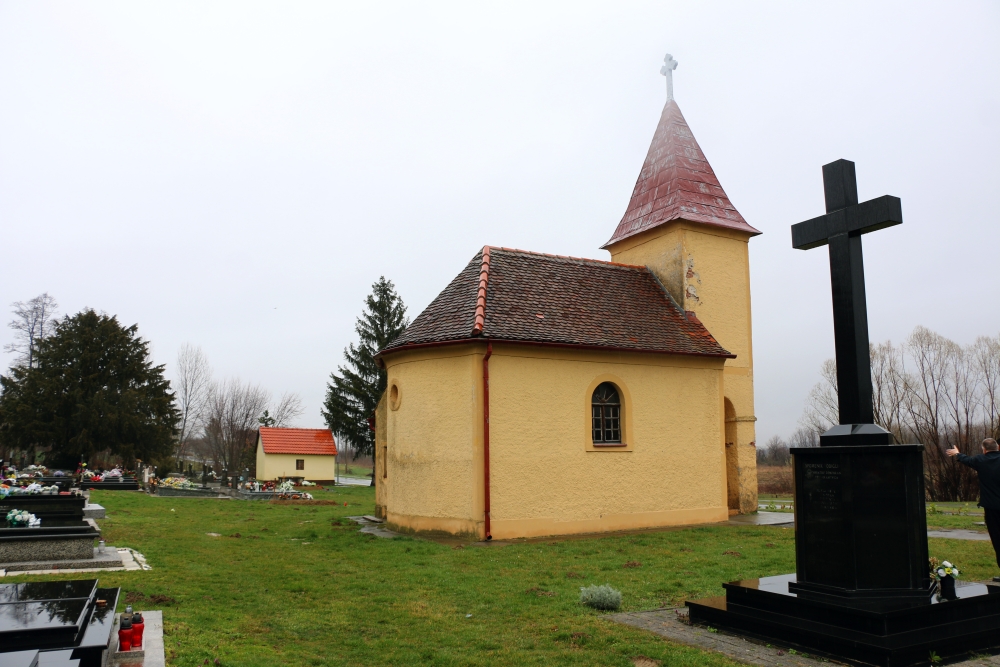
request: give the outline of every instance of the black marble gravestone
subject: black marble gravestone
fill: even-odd
[[[100,667],[104,662],[104,653],[109,646],[114,620],[114,613],[120,590],[116,588],[99,588],[97,579],[72,581],[32,582],[0,585],[0,665],[19,665],[44,664],[86,667]]]
[[[793,248],[805,249],[829,245],[840,422],[821,436],[819,448],[793,448],[795,499],[796,574],[724,584],[726,596],[687,602],[692,622],[716,625],[849,660],[888,667],[927,664],[932,652],[942,659],[1000,646],[1000,593],[1000,587],[980,585],[960,587],[957,601],[937,600],[929,571],[924,496],[922,445],[895,445],[891,434],[873,423],[872,392],[861,235],[902,223],[900,199],[887,196],[858,204],[854,164],[843,159],[823,167],[827,214],[792,227]]]

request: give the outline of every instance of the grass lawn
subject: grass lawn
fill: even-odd
[[[788,528],[712,526],[640,534],[485,545],[444,544],[409,538],[386,540],[362,534],[344,517],[374,512],[373,488],[342,487],[313,493],[327,504],[309,506],[248,501],[150,497],[138,492],[93,492],[92,499],[108,508],[109,518],[101,522],[108,544],[133,547],[146,555],[152,571],[98,573],[102,585],[120,586],[135,599],[137,609],[163,608],[169,665],[195,666],[219,658],[222,665],[605,665],[632,666],[631,658],[642,654],[670,665],[735,665],[725,658],[664,641],[655,635],[602,620],[600,614],[578,604],[579,586],[608,583],[623,591],[626,611],[679,604],[686,598],[721,594],[721,581],[783,573],[794,570],[793,531]],[[966,578],[983,579],[997,573],[990,543],[931,539],[931,554],[957,563]],[[61,575],[28,579],[80,578],[87,575]],[[150,596],[166,596],[170,600],[151,603]]]
[[[340,473],[342,476],[362,478],[365,477],[370,477],[373,469],[371,466],[366,466],[352,463],[350,464],[340,464]]]
[[[958,528],[986,532],[985,525],[976,525],[984,523],[984,514],[983,509],[977,506],[975,502],[927,502],[927,524],[930,529],[940,528],[949,529],[956,529]]]

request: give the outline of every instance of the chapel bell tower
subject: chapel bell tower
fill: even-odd
[[[749,513],[757,510],[757,490],[750,289],[748,240],[761,233],[745,221],[729,200],[673,98],[672,73],[678,64],[668,53],[660,72],[667,78],[667,100],[626,212],[610,240],[602,248],[610,252],[612,261],[646,266],[655,274],[680,308],[698,318],[723,347],[737,356],[725,363],[724,376],[725,453],[727,473],[727,496],[730,512]]]

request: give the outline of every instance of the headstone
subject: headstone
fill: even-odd
[[[42,652],[36,664],[64,664],[58,661],[60,651],[72,651],[73,664],[78,664],[82,667],[99,666],[110,643],[115,608],[120,592],[119,588],[99,588],[97,580],[70,581],[0,584],[0,663],[7,654],[24,654],[31,656],[32,651]],[[47,660],[44,656],[51,656],[54,660]]]
[[[819,448],[794,448],[796,573],[724,584],[725,597],[688,602],[691,620],[821,651],[846,660],[896,667],[926,663],[930,654],[944,659],[1000,646],[1000,593],[1000,587],[973,585],[958,588],[957,600],[941,601],[929,572],[924,495],[922,445],[895,445],[891,434],[873,423],[872,392],[861,235],[902,223],[900,199],[887,196],[858,204],[854,164],[843,159],[823,167],[827,214],[792,226],[792,246],[801,250],[829,245],[840,422],[821,436]]]

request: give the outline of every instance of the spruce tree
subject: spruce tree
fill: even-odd
[[[383,276],[373,285],[371,294],[367,296],[365,310],[356,322],[355,330],[359,338],[358,344],[349,344],[344,353],[346,363],[331,374],[322,414],[332,431],[351,444],[357,455],[370,455],[375,462],[375,434],[370,427],[369,422],[386,387],[387,379],[386,371],[376,363],[375,355],[401,335],[408,325],[405,306],[395,291],[394,285]]]
[[[58,466],[72,466],[105,451],[132,466],[136,458],[151,461],[170,454],[174,444],[175,427],[179,417],[169,383],[163,376],[164,366],[154,366],[149,357],[149,344],[137,335],[137,326],[122,327],[115,317],[88,310],[58,321],[53,332],[37,344],[34,367],[18,364],[0,379],[0,437],[5,445],[19,449],[50,448],[49,461]]]

